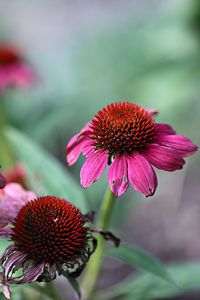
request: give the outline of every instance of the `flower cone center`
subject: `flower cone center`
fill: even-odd
[[[143,150],[145,147],[154,137],[156,124],[149,113],[146,112],[145,109],[135,104],[127,102],[122,102],[109,105],[101,110],[94,118],[91,123],[91,127],[93,133],[91,137],[94,141],[97,149],[103,149],[108,151],[110,155],[123,154],[130,154],[136,151]]]
[[[68,262],[79,257],[86,246],[87,240],[87,232],[84,226],[85,223],[81,214],[77,208],[66,200],[48,196],[45,196],[29,202],[22,208],[15,219],[12,238],[19,250],[23,252],[31,259],[37,262],[56,263]]]

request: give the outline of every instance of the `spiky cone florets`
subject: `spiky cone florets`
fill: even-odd
[[[94,250],[96,246],[96,241],[92,236],[87,225],[84,217],[76,207],[68,201],[51,196],[44,196],[30,201],[22,207],[14,220],[11,237],[13,244],[9,246],[0,258],[0,263],[2,266],[1,280],[5,290],[10,283],[26,283],[36,281],[48,281],[54,279],[57,273],[67,272],[70,276],[77,277],[82,271]],[[15,276],[15,272],[21,268],[23,272],[20,278]]]

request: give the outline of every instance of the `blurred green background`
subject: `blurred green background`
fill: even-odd
[[[77,164],[69,169],[65,162],[65,149],[67,141],[77,132],[104,106],[115,101],[128,100],[148,108],[154,108],[160,111],[156,121],[172,124],[179,134],[189,136],[194,143],[199,144],[200,140],[199,128],[200,108],[200,0],[175,0],[93,1],[57,1],[49,0],[44,2],[19,0],[15,1],[0,0],[0,39],[14,42],[23,49],[29,61],[39,76],[40,82],[30,90],[23,91],[13,90],[6,93],[4,102],[9,123],[31,139],[32,144],[38,144],[51,153],[62,163],[62,171],[73,176],[73,183],[76,187],[76,192],[71,191],[66,196],[84,210],[98,210],[106,184],[106,174],[88,190],[80,191],[79,184],[79,171],[84,159],[80,158]],[[130,189],[124,196],[117,200],[112,225],[124,241],[143,247],[166,261],[181,261],[200,259],[200,187],[199,183],[200,167],[199,153],[190,159],[182,172],[169,173],[159,172],[159,186],[155,196],[147,200]],[[100,287],[119,281],[130,271],[128,267],[112,263],[109,270],[105,265],[104,275],[99,283]],[[29,173],[40,167],[30,153],[32,147],[23,148],[23,141],[12,130],[8,133],[16,141],[16,152],[24,157],[24,163]],[[65,196],[65,187],[60,192],[59,177],[55,175],[54,180],[58,195]],[[175,299],[199,299],[199,293]],[[37,193],[45,193],[45,188],[35,186]],[[46,173],[55,171],[48,165],[44,164],[47,169]],[[88,204],[80,204],[84,197]],[[66,186],[71,186],[70,178]],[[66,184],[63,179],[62,187]]]

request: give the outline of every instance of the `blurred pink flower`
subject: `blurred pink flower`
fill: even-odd
[[[25,88],[31,86],[36,79],[36,76],[31,68],[28,64],[24,59],[21,53],[13,46],[9,44],[0,42],[0,92],[5,90],[7,88],[14,87],[21,88]]]
[[[11,228],[7,225],[10,225],[14,220],[21,207],[29,201],[35,199],[37,196],[31,191],[24,190],[22,186],[16,183],[8,183],[4,188],[0,190],[0,237],[10,237],[11,233]]]
[[[2,174],[5,178],[7,183],[13,182],[18,183],[25,187],[25,185],[26,171],[24,165],[20,162],[18,162],[10,168],[2,171]]]
[[[127,102],[120,102],[111,104],[102,109],[83,129],[70,140],[66,148],[67,156],[67,161],[70,166],[76,162],[81,152],[86,157],[86,161],[81,169],[80,176],[81,183],[84,188],[88,188],[93,183],[101,176],[107,165],[110,165],[108,172],[108,179],[111,190],[115,196],[120,196],[126,191],[130,183],[135,190],[142,193],[146,196],[153,196],[157,187],[157,176],[152,166],[167,171],[181,170],[185,162],[183,157],[191,156],[197,149],[197,146],[190,141],[187,137],[176,134],[174,130],[170,125],[161,123],[161,124],[155,122],[152,117],[157,111],[150,109],[145,109],[135,104]]]

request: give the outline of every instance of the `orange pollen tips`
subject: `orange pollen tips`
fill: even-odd
[[[69,262],[78,259],[82,254],[87,246],[87,228],[84,227],[85,223],[83,216],[77,208],[66,200],[57,198],[52,196],[45,196],[28,202],[19,212],[14,223],[13,234],[12,238],[19,250],[26,254],[28,258],[38,263],[43,262],[51,264],[60,264]]]
[[[0,66],[4,66],[11,65],[18,62],[22,60],[22,58],[20,54],[14,49],[13,49],[10,47],[2,45],[0,45]]]
[[[123,154],[130,154],[136,151],[143,150],[147,143],[151,142],[154,136],[155,132],[156,124],[149,113],[145,111],[145,109],[135,104],[127,102],[121,102],[119,103],[114,103],[107,106],[100,111],[98,113],[94,118],[91,123],[91,128],[93,133],[91,137],[94,141],[97,149],[103,149],[108,151],[110,155]]]

